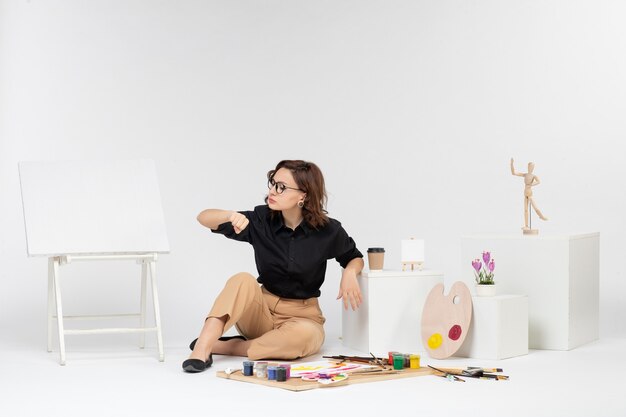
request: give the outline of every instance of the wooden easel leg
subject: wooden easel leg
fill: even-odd
[[[60,258],[54,258],[52,265],[52,278],[54,289],[54,296],[56,308],[57,322],[59,342],[60,356],[60,365],[66,365],[65,353],[64,330],[61,293],[60,286],[59,264]]]
[[[153,305],[154,309],[155,321],[157,332],[157,342],[159,354],[159,361],[162,362],[164,361],[164,357],[161,326],[160,312],[157,287],[156,282],[156,270],[155,261],[150,261],[149,264],[151,287],[152,287]]]
[[[144,260],[141,264],[141,289],[140,312],[140,327],[145,329],[146,317],[146,305],[147,283],[147,265]],[[139,347],[144,350],[145,346],[145,332],[140,332],[140,340]]]

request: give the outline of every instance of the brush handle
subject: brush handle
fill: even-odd
[[[468,370],[472,370],[479,369],[483,371],[483,372],[494,373],[498,373],[503,372],[503,369],[501,368],[490,368],[472,367],[467,367]]]

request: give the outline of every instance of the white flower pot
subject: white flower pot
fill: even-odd
[[[496,291],[495,284],[490,284],[486,285],[476,284],[476,294],[477,296],[486,297],[491,297],[496,295]]]

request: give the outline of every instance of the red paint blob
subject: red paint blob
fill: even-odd
[[[462,331],[461,327],[459,325],[455,325],[450,328],[448,336],[451,340],[458,340],[461,335]]]

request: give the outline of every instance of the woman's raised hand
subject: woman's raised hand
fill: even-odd
[[[230,215],[229,220],[229,221],[232,225],[236,234],[239,234],[248,226],[249,222],[248,218],[244,215],[240,213],[235,211]]]

